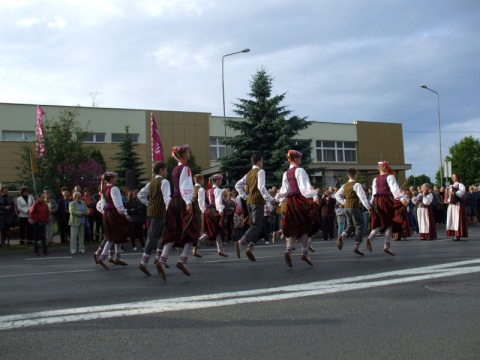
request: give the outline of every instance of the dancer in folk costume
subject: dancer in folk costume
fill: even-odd
[[[117,181],[117,174],[113,172],[107,172],[101,177],[102,185],[102,195],[101,199],[97,204],[97,210],[103,214],[103,223],[106,234],[106,242],[102,250],[100,247],[94,255],[95,262],[107,270],[109,269],[105,261],[109,250],[113,243],[115,246],[115,255],[113,263],[118,265],[127,266],[128,264],[121,259],[121,245],[130,241],[133,229],[130,216],[128,215],[127,210],[124,206],[122,199],[122,195],[118,187],[115,186]]]
[[[366,241],[366,247],[369,252],[372,252],[372,241],[379,232],[385,230],[384,247],[384,252],[392,256],[396,255],[390,249],[390,242],[393,232],[403,232],[408,225],[408,216],[406,210],[408,202],[405,196],[401,191],[390,167],[387,161],[377,162],[380,175],[374,179],[372,186],[372,197],[371,226],[372,230]]]
[[[292,267],[292,263],[291,254],[295,240],[298,239],[302,244],[302,253],[301,260],[312,266],[313,265],[308,255],[309,247],[309,236],[311,236],[319,229],[315,224],[315,219],[318,219],[318,214],[316,210],[316,206],[311,199],[318,200],[316,191],[312,186],[308,176],[304,169],[299,167],[302,157],[302,153],[295,150],[289,150],[287,154],[287,158],[290,163],[289,169],[284,172],[282,179],[282,186],[279,192],[276,196],[276,200],[286,199],[286,207],[285,214],[282,220],[282,230],[283,234],[286,238],[286,251],[284,256],[287,266]]]
[[[429,240],[436,239],[437,235],[433,210],[432,205],[434,194],[431,193],[429,183],[424,183],[421,188],[422,191],[415,197],[413,199],[413,203],[418,206],[417,212],[417,216],[419,228],[420,240]]]
[[[371,206],[368,201],[362,185],[356,182],[358,176],[356,168],[351,168],[347,170],[349,181],[345,184],[336,192],[335,197],[340,204],[344,206],[344,212],[347,224],[346,230],[339,234],[337,241],[337,246],[339,250],[342,250],[344,239],[355,233],[355,242],[353,252],[364,257],[364,253],[359,248],[362,242],[364,233],[363,212],[360,206],[360,202],[367,210],[371,210]]]
[[[454,173],[452,176],[453,184],[448,187],[445,193],[445,203],[448,204],[447,213],[447,219],[446,230],[447,236],[453,236],[453,241],[459,241],[461,237],[468,237],[467,221],[465,199],[466,188],[458,174]]]
[[[241,246],[248,243],[246,254],[250,261],[256,261],[253,251],[254,246],[258,240],[258,237],[261,231],[264,218],[264,206],[266,202],[276,204],[275,200],[268,192],[265,186],[265,172],[263,169],[263,157],[259,154],[255,154],[251,156],[252,169],[240,180],[236,183],[235,188],[241,197],[246,200],[249,216],[251,219],[251,226],[244,234],[242,238],[234,243],[238,258],[240,258]],[[248,196],[245,192],[245,185],[248,185]]]
[[[204,257],[198,252],[198,248],[201,242],[209,238],[202,230],[202,219],[204,215],[205,209],[205,189],[203,188],[204,180],[203,175],[197,174],[193,177],[194,181],[194,195],[192,201],[192,205],[194,209],[196,216],[196,220],[198,224],[199,232],[200,237],[196,239],[193,245],[192,255],[199,258]]]
[[[185,266],[188,260],[188,255],[192,251],[192,247],[199,234],[199,228],[193,206],[192,201],[194,194],[194,189],[191,171],[186,162],[190,159],[189,145],[182,146],[174,146],[172,149],[172,156],[178,161],[178,165],[173,169],[172,176],[174,190],[166,215],[166,224],[164,234],[162,241],[163,249],[162,255],[159,263],[157,263],[157,269],[162,278],[166,281],[166,275],[163,269],[167,261],[169,255],[174,246],[183,248],[180,259],[175,266],[185,274],[190,277],[190,273]]]
[[[213,239],[216,241],[218,256],[229,257],[224,251],[223,244],[223,235],[225,231],[226,223],[226,215],[224,212],[225,206],[222,197],[222,189],[219,187],[222,182],[223,176],[219,174],[216,174],[211,176],[209,180],[211,184],[211,188],[207,191],[207,198],[209,203],[206,207],[203,220],[203,228],[205,233],[209,239]]]
[[[171,196],[170,184],[166,179],[168,172],[166,163],[160,161],[155,164],[153,170],[155,178],[139,191],[138,198],[143,204],[147,206],[147,215],[149,222],[148,238],[140,264],[137,267],[148,276],[152,276],[147,267],[148,263],[152,253],[156,248],[155,264],[160,276],[162,276],[163,270],[159,264],[162,253],[162,248],[160,239],[163,234],[165,223],[166,211],[170,202]]]

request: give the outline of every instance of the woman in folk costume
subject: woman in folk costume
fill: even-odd
[[[219,187],[222,182],[223,176],[219,174],[212,175],[209,180],[212,186],[207,193],[208,204],[204,213],[203,224],[204,233],[208,236],[209,239],[215,239],[216,241],[218,254],[219,256],[228,257],[228,254],[224,253],[223,242],[223,235],[225,231],[226,223],[226,215],[224,212],[225,206],[222,197],[222,189]]]
[[[163,250],[160,261],[157,265],[157,270],[164,281],[166,281],[166,275],[163,269],[167,261],[170,252],[174,246],[184,248],[180,259],[175,266],[182,271],[185,275],[190,276],[190,273],[186,267],[188,256],[192,249],[193,244],[198,237],[199,233],[199,225],[197,221],[192,201],[194,194],[194,189],[191,171],[186,162],[190,159],[189,145],[182,146],[174,146],[172,149],[172,155],[178,162],[172,173],[172,177],[174,188],[170,203],[167,209],[164,235],[162,240]]]
[[[465,201],[465,196],[466,190],[465,186],[461,181],[461,177],[455,173],[452,176],[453,184],[448,187],[445,193],[445,204],[448,204],[447,213],[447,221],[446,228],[447,236],[453,236],[453,241],[459,241],[461,237],[468,237],[467,221]]]
[[[387,161],[382,161],[377,163],[380,175],[373,180],[372,189],[371,232],[366,241],[366,247],[369,252],[372,252],[372,242],[375,237],[380,231],[385,230],[384,247],[384,252],[392,256],[396,255],[390,249],[390,241],[393,232],[403,232],[408,225],[408,216],[406,210],[408,202],[405,195],[401,191],[390,167]]]
[[[298,238],[302,244],[302,253],[301,260],[305,261],[309,265],[313,266],[308,255],[309,245],[309,236],[312,236],[318,229],[313,220],[318,217],[316,206],[310,199],[318,200],[316,191],[312,186],[308,176],[304,169],[299,167],[303,154],[295,150],[289,150],[287,154],[287,158],[290,163],[289,169],[283,175],[282,182],[282,186],[276,197],[277,201],[286,198],[286,208],[284,216],[282,220],[282,227],[283,235],[287,238],[286,245],[286,251],[284,256],[287,266],[292,267],[291,253],[293,249],[294,242]]]
[[[432,207],[432,203],[434,194],[430,193],[430,184],[426,183],[422,185],[422,191],[417,196],[413,198],[413,203],[418,206],[417,212],[417,216],[419,229],[420,239],[423,240],[429,240],[437,238],[437,235],[434,215]]]
[[[121,245],[130,240],[133,229],[130,216],[128,215],[127,210],[124,206],[122,199],[122,195],[119,188],[115,186],[117,181],[117,174],[113,172],[106,172],[102,177],[102,195],[101,199],[97,204],[97,210],[103,214],[103,223],[106,234],[106,242],[100,255],[98,253],[94,253],[95,262],[107,270],[109,269],[105,261],[109,250],[113,243],[115,246],[115,256],[113,263],[118,265],[127,266],[128,264],[121,259]]]

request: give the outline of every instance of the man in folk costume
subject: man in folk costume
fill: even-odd
[[[458,174],[454,173],[452,177],[453,184],[448,187],[448,191],[445,192],[445,203],[448,204],[447,213],[447,221],[446,228],[447,236],[453,236],[453,241],[459,241],[461,237],[468,237],[467,221],[465,199],[466,188]]]
[[[167,261],[169,255],[174,246],[184,248],[180,259],[175,266],[182,271],[185,275],[190,276],[190,273],[186,267],[188,256],[192,249],[193,244],[198,237],[199,233],[199,228],[192,203],[194,192],[193,181],[191,171],[186,162],[190,159],[189,145],[182,146],[174,146],[172,149],[172,155],[178,162],[172,173],[172,178],[174,187],[174,191],[166,214],[166,225],[162,241],[163,249],[162,255],[159,263],[157,263],[157,270],[164,281],[166,281],[166,275],[163,268]]]
[[[295,150],[289,150],[287,154],[287,158],[290,163],[289,169],[284,172],[282,179],[282,186],[279,192],[276,196],[276,200],[286,199],[286,207],[285,214],[282,220],[283,235],[287,238],[286,243],[286,251],[284,256],[287,266],[292,267],[292,263],[291,254],[295,240],[298,239],[302,244],[302,253],[301,260],[312,266],[313,265],[308,255],[309,247],[309,236],[312,236],[318,229],[315,225],[314,219],[318,217],[315,204],[310,199],[318,200],[316,191],[312,186],[308,176],[304,169],[299,167],[302,157],[302,153]]]
[[[192,255],[199,258],[204,257],[198,252],[198,248],[201,242],[209,238],[203,233],[202,228],[202,218],[205,211],[205,189],[203,188],[204,180],[203,175],[197,174],[193,177],[194,181],[194,195],[192,201],[192,205],[195,212],[199,230],[199,238],[195,240],[193,247]]]
[[[432,207],[432,203],[434,195],[430,191],[430,184],[425,183],[422,185],[421,192],[417,196],[413,198],[413,203],[418,206],[417,212],[417,216],[419,229],[420,239],[423,240],[429,240],[437,238],[437,235],[435,223],[435,219]]]
[[[355,233],[354,253],[364,257],[364,253],[359,248],[362,242],[364,233],[363,212],[360,207],[360,202],[369,211],[371,207],[361,184],[356,182],[358,174],[356,168],[351,168],[347,170],[349,181],[340,188],[335,195],[336,200],[343,206],[347,224],[346,230],[339,234],[337,241],[337,246],[339,250],[342,250],[343,244],[343,240]]]
[[[402,232],[408,225],[408,218],[406,208],[408,202],[405,195],[401,191],[390,167],[387,161],[382,161],[377,163],[380,175],[373,180],[372,189],[371,232],[366,241],[366,247],[369,252],[372,252],[372,242],[376,235],[383,230],[385,231],[384,246],[384,252],[392,256],[396,255],[390,249],[390,242],[393,232]]]
[[[242,238],[234,243],[238,258],[240,258],[241,245],[242,246],[248,243],[246,254],[249,260],[255,261],[256,259],[253,253],[253,249],[256,242],[261,231],[264,217],[264,206],[267,201],[276,204],[275,200],[268,192],[265,186],[265,172],[263,169],[263,157],[259,154],[255,154],[251,156],[252,169],[241,179],[236,183],[235,188],[241,197],[246,200],[249,214],[251,221],[251,227],[247,230]],[[244,185],[248,185],[249,194],[247,195],[244,190]]]
[[[160,161],[155,164],[153,170],[155,178],[139,191],[138,198],[143,204],[147,206],[147,216],[149,220],[149,226],[148,237],[141,262],[137,267],[148,276],[152,276],[147,267],[148,263],[152,253],[156,248],[155,264],[158,265],[162,254],[162,249],[160,239],[164,230],[166,213],[171,197],[170,183],[166,179],[168,171],[166,163]],[[161,277],[163,269],[158,272]]]
[[[97,210],[103,214],[103,223],[106,234],[106,242],[100,255],[94,252],[94,258],[97,264],[101,265],[104,269],[109,270],[105,260],[113,243],[115,246],[115,256],[113,263],[118,265],[127,266],[128,264],[121,259],[121,245],[130,240],[133,229],[131,223],[131,219],[127,212],[122,200],[122,195],[119,188],[115,186],[117,181],[117,174],[113,172],[106,172],[102,177],[102,195],[101,200],[97,204]]]
[[[217,247],[218,256],[229,257],[224,251],[223,244],[223,235],[225,231],[226,223],[226,215],[224,212],[225,206],[223,202],[222,191],[220,187],[223,177],[221,174],[216,174],[211,176],[209,180],[212,186],[207,193],[208,204],[205,211],[203,221],[203,228],[206,236],[210,239],[215,239]]]

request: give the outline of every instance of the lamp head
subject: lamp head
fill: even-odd
[[[250,49],[248,48],[246,48],[241,51],[242,53],[246,53],[250,52]]]
[[[427,85],[423,84],[421,84],[420,87],[426,89],[428,89]]]

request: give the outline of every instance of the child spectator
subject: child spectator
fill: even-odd
[[[243,210],[241,205],[237,205],[235,210],[233,222],[234,222],[234,233],[235,241],[238,241],[243,235],[244,219]]]
[[[345,214],[344,205],[337,203],[336,214],[336,218],[338,229],[337,227],[338,232],[337,237],[341,235],[345,230],[346,220]]]

